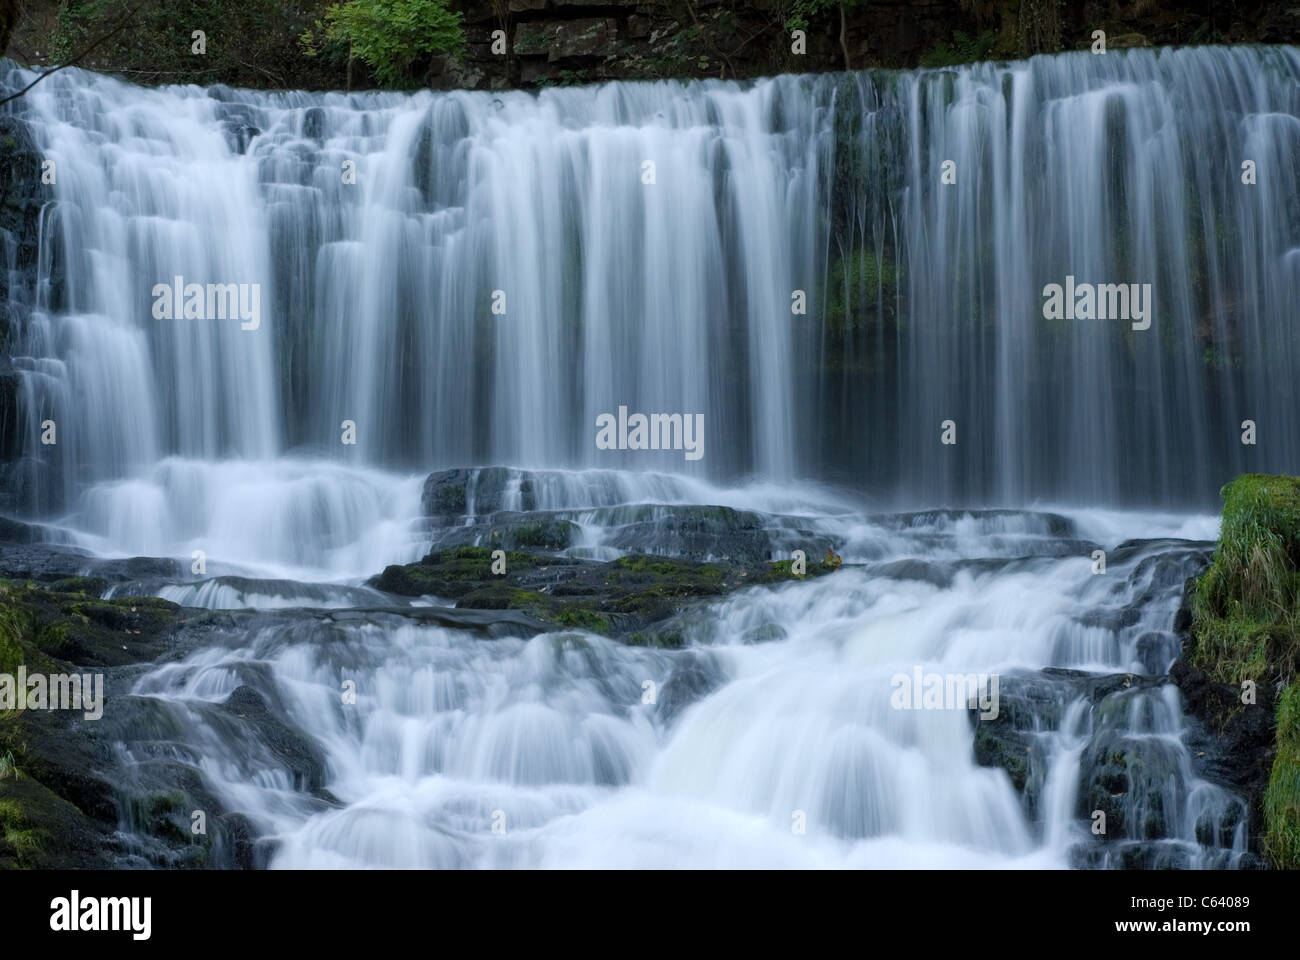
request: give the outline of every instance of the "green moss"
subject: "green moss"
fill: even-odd
[[[1285,869],[1300,869],[1300,684],[1294,683],[1279,698],[1277,708],[1277,753],[1264,799],[1266,830],[1263,840],[1263,849],[1277,867]]]
[[[49,584],[48,589],[58,592],[73,593],[80,593],[98,598],[104,593],[108,585],[105,579],[93,577],[69,577]]]
[[[693,579],[700,579],[708,581],[721,581],[724,573],[720,567],[708,564],[698,564],[666,558],[643,555],[629,555],[614,561],[619,570],[637,574],[648,574],[656,577],[673,578],[680,580]]]
[[[33,865],[32,860],[42,849],[44,838],[42,832],[31,827],[21,804],[12,799],[0,799],[0,844],[20,867],[28,867]]]
[[[123,598],[103,601],[82,590],[94,588],[81,581],[76,592],[65,592],[38,586],[0,581],[0,672],[14,673],[21,663],[30,672],[58,672],[73,664],[83,667],[116,665],[140,659],[142,644],[154,645],[164,642],[163,632],[180,613],[180,606],[160,598]]]
[[[802,575],[795,573],[793,569],[793,560],[782,560],[769,563],[762,578],[755,581],[757,583],[772,583],[786,581],[796,581],[823,576],[833,572],[840,567],[834,563],[823,560],[811,560],[806,563],[806,572]]]
[[[886,315],[892,319],[897,295],[897,268],[891,259],[882,252],[866,248],[859,248],[849,255],[835,260],[831,266],[827,287],[827,319],[830,331],[852,330],[863,326],[874,313],[877,302],[882,305]]]
[[[1284,687],[1276,705],[1276,754],[1264,800],[1264,851],[1279,868],[1300,868],[1300,683],[1295,682],[1300,659],[1300,509],[1300,478],[1252,474],[1239,477],[1223,489],[1224,507],[1221,533],[1211,566],[1197,584],[1192,599],[1191,661],[1218,681],[1235,685],[1245,681],[1269,681]]]
[[[26,627],[24,620],[16,607],[4,602],[4,590],[0,586],[0,673],[15,674],[18,665],[24,661],[21,639]]]
[[[1251,474],[1241,476],[1223,488],[1224,506],[1221,534],[1212,565],[1198,583],[1192,601],[1194,647],[1191,661],[1222,683],[1270,680],[1286,685],[1296,675],[1300,651],[1300,478]]]
[[[562,625],[608,635],[611,631],[611,625],[609,619],[603,615],[589,610],[577,607],[569,607],[561,612],[556,618],[556,622]]]
[[[516,525],[510,532],[512,544],[519,546],[547,550],[562,550],[569,546],[572,539],[573,527],[568,521],[558,520],[549,520]]]
[[[637,631],[624,641],[631,646],[652,647],[668,649],[680,649],[685,646],[685,637],[680,630],[669,629],[663,630]]]

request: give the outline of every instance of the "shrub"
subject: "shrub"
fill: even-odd
[[[347,48],[350,54],[368,65],[382,86],[400,88],[419,85],[411,69],[422,59],[437,53],[461,53],[465,43],[461,23],[461,14],[448,9],[447,0],[352,0],[326,9],[323,22],[317,25],[327,43]],[[309,56],[316,53],[315,32],[307,31],[302,38],[303,49]]]

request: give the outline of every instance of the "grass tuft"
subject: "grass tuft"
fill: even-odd
[[[1265,825],[1262,849],[1277,868],[1300,869],[1300,683],[1296,682],[1300,650],[1300,478],[1252,474],[1239,477],[1223,488],[1224,506],[1221,534],[1212,564],[1196,586],[1192,599],[1191,661],[1219,682],[1237,685],[1244,681],[1271,682],[1282,688],[1276,704],[1276,754],[1263,801]]]

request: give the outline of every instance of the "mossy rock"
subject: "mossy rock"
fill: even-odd
[[[1293,683],[1279,698],[1276,712],[1277,724],[1277,751],[1264,798],[1264,808],[1267,831],[1263,840],[1264,851],[1277,866],[1284,869],[1300,869],[1300,683]]]
[[[102,847],[102,837],[77,808],[34,779],[19,774],[0,780],[0,869],[102,868],[110,865],[98,852]]]
[[[1224,506],[1221,534],[1212,565],[1198,583],[1192,598],[1192,635],[1196,639],[1191,661],[1219,681],[1229,683],[1270,680],[1283,684],[1290,682],[1300,664],[1300,478],[1252,474],[1239,477],[1223,488]]]
[[[1300,868],[1300,684],[1296,680],[1300,662],[1300,478],[1251,474],[1238,477],[1223,489],[1224,506],[1221,533],[1212,564],[1192,590],[1189,660],[1217,682],[1237,686],[1250,680],[1263,689],[1275,684],[1283,689],[1276,702],[1276,751],[1263,800],[1265,826],[1262,849],[1277,867]]]
[[[716,562],[706,563],[661,556],[633,555],[602,563],[507,550],[505,575],[492,574],[492,550],[484,547],[461,547],[433,552],[417,563],[391,566],[369,583],[378,589],[404,596],[432,595],[453,600],[458,608],[520,611],[545,624],[619,637],[633,644],[679,647],[685,642],[680,632],[649,629],[666,621],[691,604],[724,596],[735,589],[793,579],[789,562],[756,566]],[[832,564],[810,562],[808,575],[818,576],[835,570]]]

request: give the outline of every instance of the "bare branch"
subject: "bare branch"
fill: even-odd
[[[0,99],[0,106],[24,95],[48,76],[67,67],[77,65],[95,50],[121,32],[129,24],[144,5],[145,0],[140,0],[136,5],[126,12],[113,28],[71,56],[68,61],[43,72],[27,85],[16,92]]]

